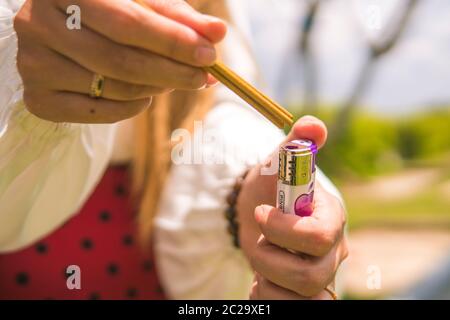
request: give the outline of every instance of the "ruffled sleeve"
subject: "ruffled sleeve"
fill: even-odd
[[[226,101],[216,105],[203,122],[199,124],[190,140],[191,144],[182,151],[190,150],[191,157],[174,164],[161,201],[158,215],[155,221],[155,249],[160,278],[169,297],[177,299],[247,299],[253,276],[249,265],[242,251],[233,247],[231,237],[227,232],[227,222],[224,216],[226,205],[225,200],[235,181],[247,168],[266,158],[283,138],[281,132],[273,128],[250,109],[242,105]],[[201,140],[202,145],[194,145]],[[201,158],[202,163],[196,162]]]
[[[22,100],[22,83],[16,67],[17,39],[13,29],[13,18],[23,1],[0,1],[0,252],[6,252],[23,248],[56,229],[74,214],[84,202],[101,176],[109,160],[114,137],[114,125],[93,125],[59,124],[39,119],[27,111]]]

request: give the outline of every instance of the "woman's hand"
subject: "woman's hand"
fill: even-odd
[[[257,166],[251,170],[244,182],[238,201],[237,206],[239,217],[241,246],[248,258],[256,273],[255,279],[250,298],[255,299],[329,299],[333,297],[324,289],[333,284],[335,274],[340,264],[348,255],[344,231],[346,217],[341,202],[333,195],[329,193],[318,183],[316,184],[314,213],[309,217],[302,217],[284,214],[274,208],[276,191],[276,174],[268,175],[261,175],[263,166]],[[285,141],[303,138],[314,140],[320,148],[325,142],[327,134],[324,124],[316,118],[307,116],[302,118],[295,125]]]
[[[261,229],[262,234],[259,239],[251,258],[252,267],[258,272],[251,294],[252,299],[329,299],[333,297],[323,289],[334,283],[335,274],[339,266],[348,254],[346,243],[343,233],[345,222],[345,213],[339,200],[317,184],[315,191],[315,209],[313,215],[309,217],[302,217],[284,214],[272,206],[264,205],[257,207],[255,211],[255,217]],[[294,250],[295,253],[286,249]]]
[[[18,68],[24,82],[24,99],[29,110],[41,118],[57,122],[101,123],[115,122],[131,117],[150,105],[152,96],[174,89],[199,89],[216,81],[199,67],[211,65],[217,59],[214,44],[222,40],[226,32],[226,26],[221,20],[198,13],[182,0],[144,0],[152,10],[147,9],[130,0],[27,0],[15,18],[15,27],[18,37]],[[81,10],[81,30],[69,30],[66,25],[67,16],[66,11],[70,5],[77,5]],[[90,88],[94,74],[101,74],[106,78],[102,99],[89,98]]]

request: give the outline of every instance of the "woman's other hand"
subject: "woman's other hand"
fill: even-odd
[[[264,164],[252,169],[245,180],[237,203],[238,215],[240,226],[239,233],[241,246],[255,271],[255,279],[250,298],[255,299],[329,299],[333,298],[325,289],[334,282],[334,276],[341,262],[346,258],[348,253],[344,231],[346,216],[345,211],[339,199],[325,190],[320,184],[316,182],[314,213],[309,217],[302,217],[284,214],[274,207],[275,201],[277,176],[275,171],[271,174],[263,174]],[[304,138],[313,140],[320,148],[325,143],[327,135],[326,127],[321,121],[313,117],[307,116],[297,121],[285,141]]]
[[[58,122],[105,123],[116,122],[133,116],[151,104],[151,97],[174,89],[199,89],[216,81],[200,68],[212,64],[216,59],[215,44],[222,40],[226,32],[226,26],[222,20],[198,13],[182,0],[142,0],[152,9],[148,9],[130,0],[27,0],[15,18],[15,27],[18,37],[18,68],[24,83],[24,99],[30,112],[44,119]],[[74,5],[80,7],[81,29],[70,30],[65,23],[69,17],[65,10]],[[89,96],[94,74],[99,74],[105,77],[102,99],[93,99]]]

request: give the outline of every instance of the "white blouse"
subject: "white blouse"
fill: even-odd
[[[227,224],[223,214],[226,207],[225,199],[235,180],[248,166],[264,159],[280,142],[285,136],[265,119],[223,87],[219,85],[215,104],[202,123],[198,123],[190,142],[200,150],[204,160],[202,164],[194,163],[181,162],[173,165],[162,195],[159,211],[155,220],[155,250],[160,279],[169,297],[179,299],[247,299],[251,284],[252,272],[242,252],[234,248],[226,230]],[[0,252],[6,253],[26,247],[55,230],[78,212],[93,190],[111,161],[123,161],[130,158],[126,147],[131,136],[128,121],[117,124],[58,124],[39,119],[27,111],[22,100],[22,87],[15,63],[17,40],[12,27],[12,19],[24,0],[0,0]],[[242,44],[243,33],[236,30],[245,28],[243,19],[239,18],[230,28],[224,47],[231,48],[225,55],[226,63],[247,79],[255,83],[256,69],[249,53]],[[337,195],[337,191],[320,172],[318,178],[327,189]],[[235,13],[239,2],[231,0],[231,7]],[[117,129],[122,133],[117,138]]]

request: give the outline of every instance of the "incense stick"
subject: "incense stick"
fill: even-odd
[[[284,128],[284,123],[282,119],[278,118],[261,106],[261,104],[254,100],[253,96],[250,96],[238,86],[213,68],[208,70],[215,78],[240,97],[270,121],[279,128]]]
[[[203,69],[210,73],[219,81],[240,97],[246,102],[279,128],[283,128],[286,125],[291,126],[293,123],[293,116],[288,111],[255,88],[229,68],[221,62],[217,62],[213,65]],[[135,2],[146,8],[151,10],[145,2],[141,0],[135,0]]]
[[[267,113],[272,115],[272,117],[278,119],[278,122],[282,123],[281,127],[285,124],[290,126],[293,122],[293,117],[289,112],[266,96],[251,85],[233,71],[220,62],[216,62],[213,66],[204,68],[214,76],[220,75],[217,79],[233,91],[240,96],[243,94],[250,98],[254,102],[249,104],[265,115],[265,114],[259,110],[262,109]],[[234,89],[229,86],[230,82],[234,84]],[[229,81],[224,82],[224,78]],[[239,92],[235,89],[238,88]]]

